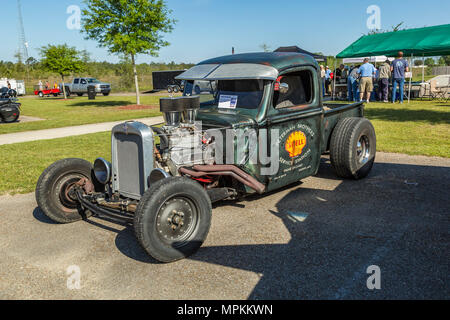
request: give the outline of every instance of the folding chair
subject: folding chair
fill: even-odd
[[[440,91],[436,86],[436,81],[434,80],[430,80],[429,83],[429,87],[428,94],[425,93],[423,96],[427,96],[428,97],[432,100],[433,100],[440,96]]]
[[[436,99],[440,99],[444,100],[446,99],[446,95],[448,88],[448,86],[442,86],[438,88],[437,86],[435,89],[435,97]]]

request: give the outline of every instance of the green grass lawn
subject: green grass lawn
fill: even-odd
[[[28,193],[34,191],[37,181],[43,170],[55,161],[66,158],[81,158],[92,162],[98,157],[111,158],[110,132],[99,133],[73,137],[31,142],[0,146],[0,152],[2,161],[0,161],[0,194],[11,193]]]
[[[404,104],[380,103],[371,103],[366,106],[366,117],[370,119],[375,127],[377,135],[378,151],[410,154],[411,155],[420,155],[446,157],[450,157],[450,102],[424,101],[411,101],[410,103],[404,102]]]
[[[109,96],[107,97],[99,96],[94,100],[90,100],[86,97],[78,97],[65,100],[58,98],[23,98],[18,100],[22,104],[21,113],[23,115],[45,119],[44,121],[40,121],[24,123],[4,124],[0,125],[0,134],[62,127],[86,124],[124,120],[147,117],[151,117],[159,115],[159,107],[155,107],[155,109],[133,110],[121,110],[120,107],[135,104],[135,96]],[[141,96],[141,105],[159,106],[160,96]]]
[[[450,103],[428,102],[423,101],[400,105],[396,104],[370,103],[366,108],[366,115],[373,123],[377,132],[378,146],[378,151],[401,153],[416,155],[437,156],[450,158]],[[106,132],[75,137],[0,146],[1,159],[0,164],[0,194],[11,193],[26,193],[34,191],[37,180],[44,169],[52,163],[60,159],[71,157],[83,158],[92,162],[98,157],[110,158],[110,133]]]

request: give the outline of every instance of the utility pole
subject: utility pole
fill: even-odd
[[[22,12],[21,0],[17,0],[18,11],[19,25],[19,59],[21,59],[25,64],[27,76],[27,81],[29,81],[29,73],[27,61],[29,59],[28,48],[28,43],[26,40],[24,26]]]

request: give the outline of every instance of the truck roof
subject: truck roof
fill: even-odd
[[[308,55],[298,53],[282,52],[275,52],[273,53],[251,53],[231,55],[219,57],[203,61],[198,64],[177,77],[178,80],[225,80],[248,79],[258,79],[273,80],[277,79],[280,72],[285,69],[293,66],[304,65],[309,65],[319,67],[314,58]]]
[[[285,69],[294,65],[317,65],[316,60],[312,56],[304,54],[299,53],[287,52],[261,52],[257,53],[248,53],[231,55],[223,56],[211,59],[206,60],[199,63],[199,65],[208,64],[232,64],[241,63],[260,64],[273,67],[279,71]]]

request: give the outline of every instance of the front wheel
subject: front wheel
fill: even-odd
[[[110,93],[103,93],[103,96],[109,96]]]
[[[361,179],[366,177],[371,171],[375,161],[376,153],[376,135],[375,130],[370,121],[364,118],[345,118],[337,124],[332,135],[330,147],[330,156],[332,165],[338,176],[345,178]]]
[[[38,94],[40,98],[43,98],[44,96],[43,92],[39,92]]]
[[[83,93],[77,93],[77,96],[82,97],[83,95]]]
[[[64,159],[53,164],[43,172],[38,181],[35,194],[37,203],[44,214],[52,220],[59,223],[69,223],[78,221],[91,215],[91,212],[84,212],[76,198],[70,191],[81,179],[86,178],[95,184],[92,169],[92,165],[87,161],[80,159]]]
[[[18,120],[20,116],[20,112],[18,111],[14,113],[9,116],[3,118],[3,121],[6,123],[12,123],[18,121]]]
[[[134,223],[135,234],[138,240],[147,253],[160,262],[167,263],[183,259],[195,253],[201,246],[206,239],[210,229],[212,212],[211,201],[205,190],[195,181],[182,177],[164,179],[157,182],[147,191],[141,200],[135,214]]]

